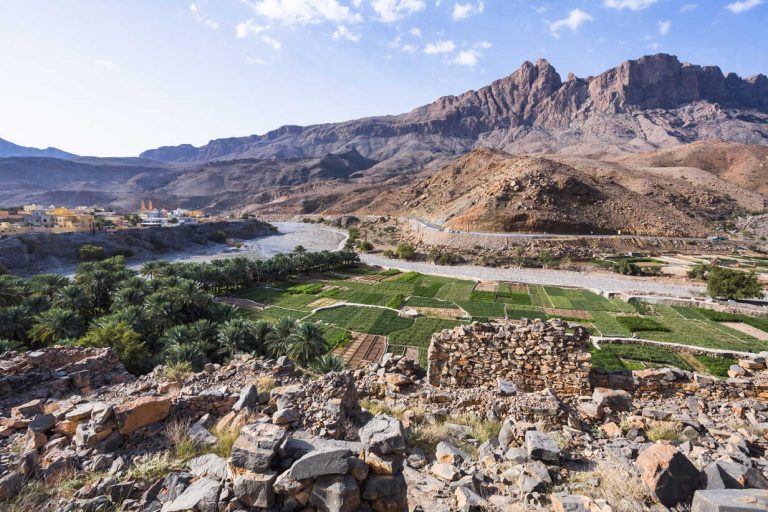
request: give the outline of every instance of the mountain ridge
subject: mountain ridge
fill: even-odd
[[[78,158],[78,155],[66,152],[57,148],[49,147],[44,149],[21,146],[4,139],[0,138],[0,158],[17,157],[45,157],[65,159],[69,159]]]
[[[595,77],[578,78],[571,74],[563,81],[556,69],[543,58],[534,63],[526,61],[515,72],[475,91],[471,90],[457,96],[444,96],[431,103],[396,116],[377,116],[342,122],[305,126],[286,125],[263,134],[212,140],[199,148],[189,145],[163,147],[142,152],[143,158],[168,162],[227,160],[246,158],[290,158],[313,157],[356,149],[364,156],[381,161],[394,160],[389,169],[414,167],[431,161],[435,154],[455,156],[481,146],[508,151],[543,152],[581,152],[586,144],[607,153],[656,149],[703,139],[721,139],[733,143],[768,144],[768,78],[761,74],[744,79],[733,73],[724,74],[717,66],[702,66],[681,62],[673,55],[657,54],[625,62]]]

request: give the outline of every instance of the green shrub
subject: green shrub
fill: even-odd
[[[80,247],[78,251],[80,261],[96,261],[103,260],[106,256],[104,249],[100,246],[89,244],[85,244]]]
[[[720,297],[728,299],[744,299],[758,297],[762,296],[763,292],[762,286],[758,282],[757,275],[753,272],[748,273],[735,270],[718,267],[713,267],[709,272],[707,279],[707,293],[713,297]]]

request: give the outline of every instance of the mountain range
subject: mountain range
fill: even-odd
[[[308,126],[285,126],[264,134],[213,140],[201,147],[186,145],[151,149],[132,159],[83,158],[53,149],[40,150],[0,145],[0,179],[6,185],[0,193],[0,204],[16,204],[28,201],[133,206],[142,198],[152,198],[156,205],[278,213],[370,211],[378,203],[383,211],[407,212],[410,207],[395,201],[395,197],[414,205],[398,191],[427,184],[431,176],[450,177],[454,159],[469,154],[468,166],[483,170],[483,159],[493,160],[514,175],[530,164],[558,182],[567,174],[615,201],[639,201],[635,194],[649,198],[647,188],[674,172],[693,176],[710,197],[702,200],[680,175],[668,184],[680,192],[675,202],[680,210],[667,218],[696,218],[695,223],[681,221],[682,231],[702,233],[708,221],[728,213],[762,208],[762,194],[768,190],[763,149],[768,145],[768,79],[763,75],[743,78],[715,67],[683,63],[672,55],[659,54],[628,61],[595,77],[562,76],[545,60],[524,63],[512,74],[478,90],[442,98],[404,114]],[[540,213],[518,221],[489,222],[487,229],[536,229],[558,225],[557,214],[550,218]],[[581,229],[613,230],[617,227],[601,219],[593,207]],[[636,232],[672,232],[669,225],[631,228]],[[384,189],[393,192],[383,204],[375,200]],[[478,173],[472,179],[506,180]],[[663,197],[648,208],[666,208]],[[620,190],[601,181],[608,174]],[[539,160],[514,160],[522,153]],[[484,197],[494,190],[474,190]],[[465,215],[456,209],[452,219]],[[500,218],[495,205],[492,219]],[[729,164],[735,158],[742,167]],[[701,146],[701,141],[720,141]],[[718,214],[716,204],[725,205]]]

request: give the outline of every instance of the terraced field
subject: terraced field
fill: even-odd
[[[635,332],[642,338],[707,347],[759,352],[768,349],[768,342],[727,326],[720,322],[738,322],[768,332],[768,320],[699,309],[640,303],[630,304],[580,289],[525,285],[502,282],[495,286],[478,287],[475,282],[409,272],[403,273],[361,271],[347,274],[325,274],[297,283],[279,283],[270,288],[260,288],[244,291],[236,296],[267,304],[263,311],[248,310],[247,314],[254,318],[274,321],[284,316],[319,323],[335,333],[354,332],[388,337],[390,351],[418,355],[422,363],[426,363],[426,351],[433,333],[475,320],[494,318],[538,318],[545,320],[554,316],[579,322],[598,336],[630,336]],[[727,362],[716,358],[697,357],[693,359],[682,357],[668,349],[630,345],[609,345],[594,355],[595,365],[604,365],[612,369],[670,364],[722,374]],[[403,309],[417,309],[423,314],[415,319],[399,315]],[[316,310],[320,307],[331,305],[336,301],[338,307]]]

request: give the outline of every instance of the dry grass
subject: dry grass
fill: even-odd
[[[231,457],[232,447],[235,441],[240,436],[240,431],[220,431],[215,429],[211,432],[217,439],[217,443],[212,447],[211,452],[225,459]]]
[[[647,436],[649,440],[654,442],[659,440],[674,441],[680,440],[680,434],[682,426],[680,422],[675,421],[667,422],[657,421],[651,423],[649,427],[646,431]]]
[[[133,464],[128,473],[128,479],[141,480],[149,482],[153,482],[173,471],[182,467],[171,455],[169,451],[163,451],[145,457]]]
[[[36,480],[30,480],[24,486],[19,494],[12,500],[6,503],[0,502],[0,510],[7,512],[27,512],[31,511],[40,512],[54,511],[55,507],[54,499],[55,495],[53,489],[45,485],[42,481]]]
[[[580,474],[579,480],[586,480],[590,478],[597,478],[599,482],[598,487],[585,487],[581,492],[595,499],[606,499],[615,512],[643,512],[649,508],[645,505],[652,502],[652,498],[648,489],[637,472],[627,462],[609,455],[605,460],[600,461],[593,472]]]
[[[192,368],[191,363],[184,361],[185,362],[168,363],[164,373],[165,378],[170,381],[177,382],[183,382],[192,372]]]
[[[268,392],[276,387],[276,382],[273,377],[268,375],[264,375],[257,378],[255,383],[258,391],[261,392]]]

